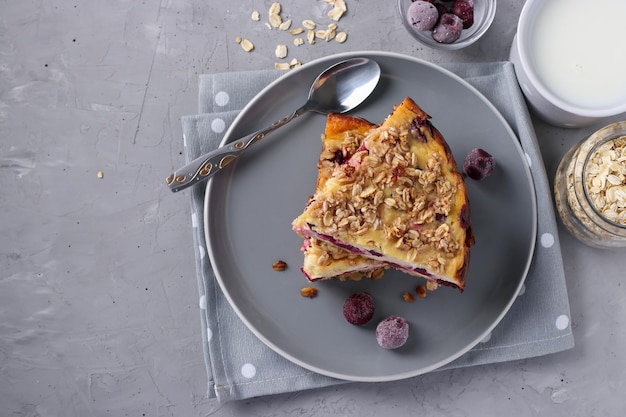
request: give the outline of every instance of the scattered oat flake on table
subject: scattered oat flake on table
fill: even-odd
[[[343,15],[347,10],[346,4],[345,4],[344,0],[325,0],[329,3],[333,5],[333,8],[328,12],[327,16],[333,20],[335,21],[339,21]]]
[[[282,19],[280,15],[281,10],[281,6],[279,2],[275,2],[270,6],[269,13],[269,22],[273,28],[279,28],[282,22]]]
[[[97,176],[98,179],[102,179],[104,176],[104,175],[103,171],[98,171]]]
[[[314,45],[317,39],[322,39],[328,42],[334,39],[338,43],[344,43],[348,37],[345,31],[337,32],[338,28],[337,22],[347,10],[345,0],[322,0],[333,7],[326,15],[333,21],[327,24],[327,29],[324,30],[319,28],[320,25],[311,19],[304,19],[301,27],[292,28],[292,20],[288,19],[284,21],[281,15],[282,11],[282,6],[280,2],[272,2],[268,10],[268,21],[264,21],[264,25],[270,30],[276,29],[282,31],[287,31],[292,35],[297,36],[293,40],[293,45],[298,46],[306,44]],[[286,70],[302,65],[300,61],[294,59],[290,63],[278,62],[274,64],[275,69]],[[237,36],[236,43],[240,44],[244,51],[249,52],[255,48],[252,42],[247,39]],[[280,59],[286,58],[288,54],[287,46],[283,44],[278,44],[275,50],[275,56]],[[255,9],[251,13],[250,18],[254,21],[259,21],[261,18],[259,11]],[[305,33],[302,37],[297,35]]]
[[[287,55],[287,49],[286,45],[282,44],[277,45],[277,46],[275,50],[275,54],[277,58],[281,59],[286,57]]]
[[[282,18],[278,15],[271,15],[270,18],[269,22],[271,26],[275,28],[279,28],[282,23]]]
[[[275,14],[280,14],[281,10],[281,5],[279,2],[276,2],[272,3],[269,9],[269,13],[270,15]]]
[[[316,29],[317,26],[315,22],[311,20],[305,20],[302,22],[302,26],[306,29],[308,30],[312,30]]]
[[[290,18],[289,20],[284,21],[279,25],[278,29],[284,31],[288,30],[290,27],[292,22]]]
[[[284,62],[282,63],[276,63],[274,64],[274,68],[278,70],[287,70],[291,69],[291,67],[289,63]]]
[[[240,44],[244,50],[244,51],[249,52],[253,49],[254,49],[254,44],[253,46],[252,42],[247,39],[243,39]]]
[[[335,38],[336,34],[336,33],[335,29],[328,29],[325,34],[324,39],[326,42],[330,41]]]

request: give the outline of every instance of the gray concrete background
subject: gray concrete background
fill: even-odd
[[[180,116],[197,113],[198,73],[274,68],[277,33],[249,20],[251,11],[258,8],[264,20],[271,1],[230,2],[190,0],[15,1],[0,0],[0,347],[0,416],[332,416],[425,415],[434,416],[533,415],[566,416],[623,416],[626,387],[626,295],[624,250],[599,250],[586,247],[561,228],[561,239],[576,346],[573,350],[541,358],[435,373],[392,383],[354,384],[223,404],[205,399],[206,381],[201,346],[188,195],[169,193],[163,178],[183,162]],[[476,62],[506,60],[523,2],[500,0],[494,25],[478,44],[458,52],[438,52],[418,46],[400,24],[394,1],[346,1],[350,12],[338,24],[349,35],[347,43],[322,43],[291,48],[293,56],[305,63],[333,53],[364,49],[394,51],[438,62]],[[575,130],[557,129],[535,120],[535,126],[550,179],[563,152],[601,125]],[[297,22],[305,18],[321,19],[329,7],[320,0],[282,0],[283,13]],[[248,37],[257,46],[252,53],[244,53],[234,40],[236,36]]]

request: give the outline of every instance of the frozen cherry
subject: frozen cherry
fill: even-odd
[[[349,296],[345,301],[343,307],[343,314],[346,320],[353,325],[360,326],[370,321],[374,313],[374,303],[371,295],[365,292],[358,293],[355,293]]]
[[[379,345],[386,349],[395,349],[404,345],[408,339],[409,329],[407,321],[403,317],[395,316],[390,316],[379,323],[376,328],[376,338]]]
[[[437,9],[432,3],[425,1],[416,1],[411,4],[407,10],[407,19],[409,24],[415,29],[419,31],[425,31],[433,29],[439,17]]]
[[[463,29],[466,29],[472,26],[474,21],[474,9],[473,0],[455,0],[451,8],[451,12],[462,20],[463,24]]]
[[[460,38],[463,26],[461,18],[451,13],[447,13],[442,15],[433,30],[432,35],[434,40],[440,43],[448,44],[453,43]]]
[[[448,8],[445,4],[437,2],[438,3],[434,3],[435,7],[436,7],[440,17],[442,15],[450,12]]]
[[[466,175],[472,179],[477,180],[482,180],[491,174],[495,166],[495,158],[483,149],[475,148],[470,151],[466,157],[463,166]]]

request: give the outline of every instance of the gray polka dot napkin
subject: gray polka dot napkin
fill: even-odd
[[[516,133],[527,156],[535,184],[538,203],[538,233],[534,259],[524,286],[511,309],[493,332],[469,352],[441,369],[446,369],[521,359],[553,353],[572,348],[574,344],[570,323],[570,313],[559,241],[549,185],[532,124],[510,62],[479,64],[450,64],[442,66],[462,77],[484,94],[500,111]],[[192,187],[191,192],[192,221],[195,243],[204,354],[208,378],[208,397],[226,401],[333,385],[345,382],[314,373],[290,362],[267,347],[249,331],[230,306],[215,280],[206,249],[203,227],[203,211],[204,187]],[[200,76],[199,115],[182,117],[182,124],[186,159],[191,160],[217,146],[226,130],[241,109],[263,88],[284,72],[262,71],[214,74]]]

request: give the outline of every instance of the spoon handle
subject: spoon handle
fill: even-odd
[[[172,192],[178,192],[197,183],[204,181],[216,174],[242,154],[246,150],[259,141],[274,131],[290,122],[308,110],[306,105],[300,108],[290,115],[275,122],[269,127],[259,130],[247,136],[240,138],[203,155],[190,162],[167,177],[166,182]]]

